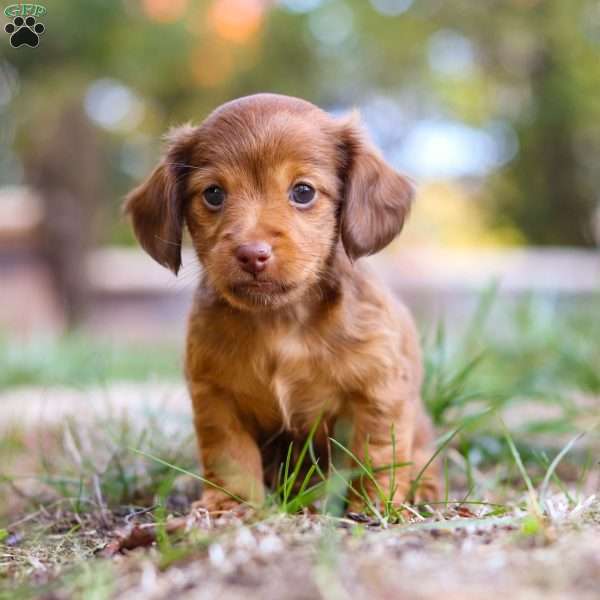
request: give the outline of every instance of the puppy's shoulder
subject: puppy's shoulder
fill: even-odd
[[[363,260],[351,266],[351,271],[345,271],[343,275],[348,303],[356,309],[369,311],[374,310],[378,311],[383,317],[387,315],[410,319],[410,314],[402,302],[392,294],[377,272],[368,261]]]
[[[390,337],[398,337],[403,353],[416,362],[420,362],[420,343],[419,336],[415,321],[409,309],[401,299],[394,295],[381,279],[376,270],[365,260],[352,266],[352,271],[345,273],[347,294],[345,304],[347,319],[351,320],[361,331],[362,335],[369,335]]]

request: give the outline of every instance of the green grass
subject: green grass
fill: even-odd
[[[473,320],[459,332],[448,335],[442,325],[424,341],[426,374],[423,389],[424,400],[438,428],[444,430],[459,426],[463,429],[457,437],[456,446],[463,458],[467,477],[471,469],[483,469],[512,460],[498,416],[524,413],[522,418],[513,418],[510,435],[529,469],[540,472],[539,455],[550,452],[581,431],[592,431],[600,416],[593,401],[582,402],[582,398],[596,398],[600,393],[600,319],[600,298],[581,304],[558,304],[549,299],[528,297],[516,303],[500,304],[492,287],[483,297]],[[597,442],[597,435],[592,433],[591,443]]]
[[[181,375],[181,349],[174,344],[156,343],[115,343],[99,340],[82,333],[72,333],[56,339],[51,337],[34,339],[29,341],[16,340],[0,335],[0,390],[23,385],[35,385],[46,386],[59,385],[76,386],[102,384],[116,380],[142,381],[151,376],[164,379],[178,379]]]

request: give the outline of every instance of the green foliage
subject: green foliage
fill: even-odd
[[[597,203],[595,191],[599,173],[596,157],[600,146],[598,89],[600,85],[600,35],[593,0],[536,0],[527,3],[419,0],[400,16],[385,16],[364,0],[329,1],[307,14],[296,14],[275,3],[261,16],[255,31],[242,40],[227,39],[213,26],[213,0],[184,3],[188,8],[169,22],[154,20],[144,11],[144,2],[53,0],[45,17],[46,31],[39,48],[30,52],[3,47],[2,64],[17,75],[10,104],[0,108],[0,116],[18,129],[14,147],[27,163],[39,139],[67,104],[81,101],[93,80],[111,78],[128,86],[143,102],[144,118],[131,130],[105,132],[101,135],[104,163],[100,166],[115,224],[120,197],[149,166],[158,152],[158,139],[169,125],[186,120],[198,121],[222,101],[264,90],[297,95],[330,107],[353,107],[380,95],[388,96],[409,120],[444,116],[479,126],[503,123],[516,132],[518,147],[516,158],[484,186],[481,196],[496,227],[515,227],[532,243],[592,245],[591,220]],[[462,36],[473,52],[473,65],[458,72],[445,72],[431,65],[432,36],[443,32]],[[313,34],[319,19],[337,9],[351,16],[351,32],[336,44],[335,35],[340,16],[329,20],[330,33],[319,38]],[[9,181],[16,177],[7,153],[0,156],[0,170]],[[122,165],[125,154],[138,163],[138,177]],[[117,226],[108,239],[126,241],[123,231]],[[197,74],[216,67],[216,78],[207,80]],[[380,118],[387,122],[397,118],[383,113]],[[384,130],[396,130],[395,122]]]

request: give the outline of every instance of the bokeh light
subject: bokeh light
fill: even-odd
[[[306,13],[316,9],[323,3],[323,0],[280,0],[279,4],[291,12],[298,13]]]
[[[89,86],[85,96],[85,110],[90,119],[105,129],[119,131],[132,131],[138,126],[144,116],[144,109],[141,100],[135,95],[131,89],[115,80],[109,79],[102,79],[96,81]]]
[[[469,76],[473,72],[475,64],[475,50],[471,41],[463,35],[458,32],[447,29],[436,31],[429,39],[427,51],[428,61],[431,68],[438,73],[447,76],[456,78]]]
[[[350,36],[353,31],[354,16],[350,7],[345,3],[340,0],[326,4],[321,8],[311,13],[309,19],[309,27],[312,34],[317,40],[326,46],[336,46],[342,43]]]
[[[370,0],[372,6],[380,13],[387,16],[397,16],[409,10],[412,5],[414,0]]]
[[[514,157],[517,150],[515,134],[496,122],[488,129],[473,127],[457,121],[437,119],[418,122],[407,134],[402,144],[391,151],[392,160],[396,166],[420,178],[427,179],[450,179],[464,177],[481,177],[502,166]]]
[[[239,44],[243,44],[256,35],[262,25],[265,7],[264,0],[215,0],[208,13],[208,23],[215,33],[225,40]]]

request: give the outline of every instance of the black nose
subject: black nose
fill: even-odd
[[[236,251],[236,257],[242,269],[248,273],[257,274],[265,269],[272,255],[272,248],[268,243],[260,241],[243,244],[238,247]]]

